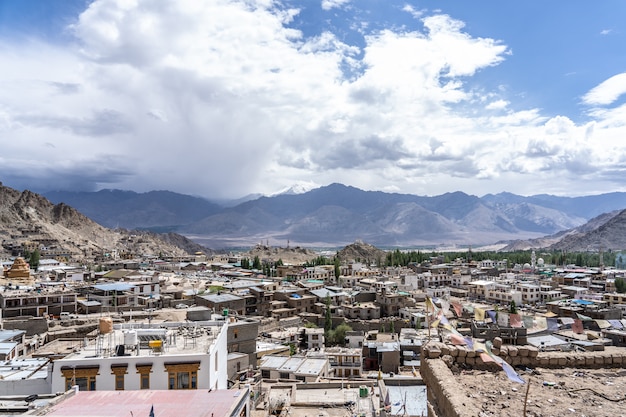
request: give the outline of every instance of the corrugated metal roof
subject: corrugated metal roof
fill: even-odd
[[[107,283],[105,284],[97,284],[93,286],[96,289],[103,291],[127,291],[134,287],[136,285],[125,283]]]
[[[56,417],[77,416],[92,417],[105,415],[109,417],[148,416],[153,406],[155,417],[220,417],[229,415],[229,411],[240,401],[245,400],[242,396],[243,390],[220,390],[208,392],[207,390],[139,390],[137,391],[94,391],[88,392],[82,391],[52,406],[46,416]]]
[[[306,358],[301,364],[295,372],[296,375],[318,375],[323,371],[324,367],[327,362],[327,359],[322,359]]]

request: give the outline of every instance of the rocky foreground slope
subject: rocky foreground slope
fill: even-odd
[[[40,250],[41,258],[62,258],[82,262],[91,262],[95,259],[116,253],[120,256],[129,258],[146,255],[163,256],[181,256],[206,249],[179,235],[169,236],[165,239],[158,234],[120,229],[112,230],[99,225],[68,205],[61,203],[55,205],[40,195],[27,190],[20,192],[0,184],[0,240],[2,244],[0,251],[0,257],[7,257],[36,249]]]

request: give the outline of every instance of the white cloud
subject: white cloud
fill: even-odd
[[[504,109],[510,104],[509,102],[505,100],[500,99],[491,102],[484,107],[488,110],[500,110]]]
[[[4,183],[38,187],[164,189],[216,197],[238,197],[253,192],[270,193],[296,183],[324,184],[341,182],[366,189],[382,189],[431,195],[457,190],[478,194],[505,190],[530,194],[540,188],[564,192],[564,186],[618,182],[617,167],[624,165],[626,107],[592,109],[592,122],[580,125],[563,116],[547,117],[535,108],[516,109],[505,88],[494,91],[473,90],[468,81],[477,73],[502,62],[510,51],[502,41],[472,36],[460,21],[441,14],[421,16],[424,29],[411,28],[371,30],[364,24],[357,27],[366,34],[363,45],[352,44],[329,29],[308,37],[296,28],[300,11],[275,1],[181,0],[174,2],[95,0],[72,26],[76,44],[62,48],[41,42],[18,45],[0,44],[0,112],[0,175]],[[585,97],[586,104],[611,104],[625,91],[623,73],[592,89]],[[335,1],[327,7],[343,7],[348,3]],[[594,168],[601,180],[590,178]]]
[[[609,105],[618,99],[621,95],[626,93],[626,73],[621,73],[611,77],[592,89],[586,94],[583,97],[583,103],[590,105]]]
[[[346,4],[347,4],[352,0],[322,0],[321,5],[322,9],[328,11],[334,8],[340,8]]]
[[[424,15],[424,11],[415,9],[412,5],[406,4],[407,5],[403,6],[402,10],[410,14],[415,18],[420,18]]]

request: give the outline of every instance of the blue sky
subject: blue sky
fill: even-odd
[[[457,190],[476,195],[506,191],[527,195],[542,193],[580,195],[625,190],[626,136],[626,2],[540,1],[252,0],[180,0],[175,2],[110,0],[0,0],[0,109],[0,181],[15,188],[42,191],[54,189],[89,190],[116,188],[143,191],[163,189],[215,198],[235,198],[255,192],[270,194],[296,184],[308,188],[339,182],[364,189],[434,195]]]

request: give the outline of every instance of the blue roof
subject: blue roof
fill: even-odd
[[[591,301],[579,299],[573,299],[572,302],[573,303],[584,305],[588,305],[595,304]]]
[[[105,284],[99,284],[92,286],[96,289],[103,291],[127,291],[136,286],[134,284],[122,283],[107,283]]]

